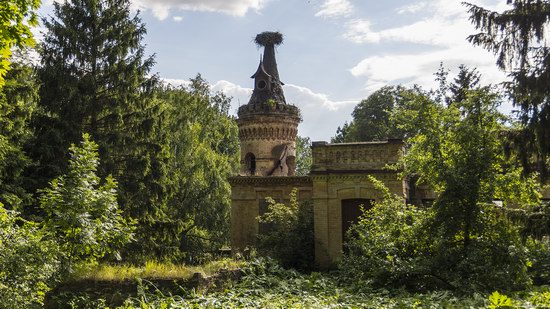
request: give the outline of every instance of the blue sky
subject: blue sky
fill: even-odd
[[[173,83],[182,83],[199,73],[211,83],[214,90],[223,91],[233,98],[232,113],[240,105],[247,104],[252,85],[250,77],[257,67],[261,51],[252,42],[255,35],[263,31],[280,31],[285,37],[284,44],[278,48],[277,57],[281,79],[286,85],[284,89],[287,101],[301,108],[304,121],[299,126],[299,135],[308,136],[313,140],[329,140],[335,133],[338,126],[351,119],[351,112],[356,104],[381,86],[401,84],[408,85],[418,84],[428,88],[434,86],[433,77],[441,62],[454,73],[460,63],[477,68],[483,75],[483,83],[497,83],[505,79],[506,75],[496,69],[494,56],[478,47],[472,47],[465,38],[476,31],[468,21],[465,7],[457,0],[205,0],[132,0],[133,7],[139,10],[149,32],[144,39],[149,54],[156,54],[156,63],[153,72]],[[500,11],[506,8],[505,0],[473,0],[472,3]],[[46,2],[40,10],[41,15],[51,14],[51,3]],[[509,111],[511,106],[504,106],[502,110]]]

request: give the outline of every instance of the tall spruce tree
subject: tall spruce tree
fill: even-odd
[[[138,256],[149,253],[148,247],[159,241],[156,225],[165,219],[164,209],[166,197],[166,166],[169,156],[165,133],[161,130],[163,114],[162,104],[154,96],[154,89],[158,82],[156,77],[148,77],[154,61],[153,56],[145,56],[144,47],[141,42],[146,32],[145,27],[137,14],[132,16],[128,0],[74,0],[54,4],[54,15],[43,21],[47,30],[41,49],[42,65],[38,73],[42,83],[40,105],[42,112],[34,121],[38,136],[32,148],[31,154],[40,164],[32,172],[36,181],[33,189],[44,188],[48,180],[65,173],[69,146],[78,142],[82,133],[89,133],[99,146],[100,159],[103,163],[98,172],[100,177],[112,176],[119,182],[119,202],[126,216],[138,219],[137,239],[132,256]]]
[[[35,110],[38,99],[38,86],[35,69],[27,62],[26,54],[17,52],[11,61],[11,70],[6,74],[4,87],[0,90],[0,201],[9,209],[17,209],[24,204],[30,203],[30,195],[22,188],[26,179],[23,173],[25,169],[31,163],[23,148],[24,144],[32,138],[32,134],[29,124],[31,118]]]
[[[550,159],[550,48],[547,43],[550,18],[550,0],[506,0],[511,9],[500,12],[495,12],[473,4],[466,4],[469,10],[471,23],[481,32],[469,37],[469,41],[494,53],[497,57],[497,66],[509,73],[513,81],[507,85],[515,106],[519,107],[520,119],[524,126],[522,131],[518,131],[514,138],[516,143],[520,149],[519,154],[523,156],[522,161],[527,170],[532,169],[532,163],[537,163],[536,169],[540,171],[544,181],[548,173],[547,169]]]

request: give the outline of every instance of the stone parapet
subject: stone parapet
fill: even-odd
[[[398,162],[404,151],[404,143],[400,140],[388,140],[390,141],[354,143],[331,144],[324,142],[314,142],[312,146],[313,164],[312,169],[312,173],[317,173],[329,171],[334,172],[368,172],[373,171],[386,170],[388,165],[392,165]]]
[[[239,119],[249,116],[254,115],[277,115],[281,116],[297,118],[299,123],[301,117],[300,116],[300,111],[298,107],[293,105],[276,103],[270,104],[269,101],[267,102],[252,104],[247,104],[239,107],[238,111],[238,115]]]

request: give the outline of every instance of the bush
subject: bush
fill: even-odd
[[[480,211],[477,233],[470,235],[470,241],[466,250],[460,233],[454,240],[448,237],[444,237],[440,222],[437,222],[436,209],[420,209],[410,205],[406,205],[400,197],[391,195],[381,182],[371,177],[377,188],[383,192],[385,197],[382,201],[375,203],[373,208],[365,212],[358,223],[350,229],[350,240],[347,244],[348,251],[339,266],[345,277],[355,280],[359,279],[375,288],[406,288],[419,291],[438,289],[445,289],[463,292],[505,290],[516,290],[524,288],[529,285],[527,251],[520,238],[517,228],[511,224],[502,211],[493,205],[479,205]]]
[[[349,240],[345,245],[347,250],[340,264],[340,269],[346,278],[363,281],[375,288],[390,287],[412,287],[412,285],[421,285],[430,282],[427,278],[429,274],[428,264],[432,253],[428,239],[426,225],[427,220],[433,213],[428,209],[421,209],[411,205],[406,205],[402,198],[390,194],[387,188],[378,180],[371,178],[376,187],[384,193],[385,198],[379,202],[375,202],[372,208],[364,212],[357,224],[353,225],[348,232]]]
[[[275,202],[272,198],[266,198],[268,205],[268,211],[263,215],[258,218],[259,222],[264,223],[272,224],[272,229],[266,234],[258,236],[258,251],[277,260],[285,267],[290,267],[304,270],[313,268],[314,258],[313,210],[313,206],[311,201],[306,201],[299,203],[297,199],[297,189],[293,189],[290,195],[290,201],[289,205]]]
[[[532,279],[534,284],[539,285],[550,285],[550,238],[547,237],[540,240],[532,238],[528,238],[526,241],[526,246],[528,249],[528,260],[529,258],[528,266],[528,270],[529,274]]]
[[[522,241],[517,227],[508,219],[502,210],[491,204],[482,204],[478,206],[480,210],[477,232],[471,235],[470,243],[465,250],[459,233],[455,241],[440,236],[441,232],[434,229],[429,233],[433,236],[430,242],[432,243],[434,255],[431,262],[433,272],[438,274],[458,290],[465,292],[481,291],[488,292],[495,290],[506,291],[511,291],[523,289],[530,285],[531,281],[527,272],[528,261],[527,250]],[[437,226],[433,221],[430,226]]]
[[[40,308],[43,303],[45,294],[50,288],[54,282],[55,276],[59,269],[59,265],[57,260],[59,252],[56,243],[46,238],[47,234],[34,223],[25,221],[19,217],[16,212],[5,210],[2,204],[0,206],[0,308]]]
[[[100,178],[95,174],[100,160],[97,151],[97,144],[90,140],[88,135],[84,133],[81,147],[73,145],[70,147],[71,157],[67,174],[61,176],[50,182],[50,187],[43,190],[40,200],[40,205],[46,213],[45,228],[52,233],[58,242],[64,255],[63,271],[71,272],[74,263],[93,263],[107,254],[116,253],[118,248],[130,241],[132,237],[132,222],[127,222],[122,216],[117,201],[117,184],[109,175],[100,186]]]

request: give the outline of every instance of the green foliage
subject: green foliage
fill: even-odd
[[[42,84],[39,103],[40,111],[32,121],[37,134],[28,155],[41,164],[29,170],[36,183],[29,185],[30,192],[46,187],[49,180],[57,177],[67,171],[67,149],[72,144],[78,143],[83,132],[89,133],[97,143],[102,164],[98,169],[98,176],[105,177],[112,175],[118,182],[118,201],[126,219],[135,218],[138,222],[135,235],[137,241],[125,251],[127,256],[138,258],[155,254],[154,245],[161,241],[163,230],[156,227],[167,218],[164,212],[169,194],[170,181],[168,177],[170,158],[170,145],[164,123],[169,115],[162,101],[155,97],[155,90],[159,79],[149,74],[155,60],[145,55],[145,49],[141,42],[146,32],[144,25],[137,14],[132,14],[129,0],[77,0],[73,1],[54,2],[54,14],[43,22],[46,30],[40,51],[42,63],[39,69],[39,77]],[[39,210],[29,210],[39,214]]]
[[[38,25],[38,20],[35,11],[40,7],[40,0],[2,0],[0,7],[0,90],[4,84],[4,78],[10,67],[10,58],[12,54],[12,50],[15,46],[20,49],[34,45],[34,39],[30,28]]]
[[[226,258],[224,259],[216,260],[200,265],[188,265],[182,264],[162,263],[154,261],[148,261],[142,266],[138,266],[127,264],[102,264],[91,267],[87,267],[80,270],[71,276],[71,280],[76,281],[84,280],[100,281],[104,282],[108,281],[115,282],[121,282],[125,280],[151,279],[176,280],[190,279],[196,273],[200,273],[207,277],[215,274],[222,270],[234,270],[244,266],[244,262]]]
[[[503,117],[498,113],[499,97],[487,87],[461,90],[459,96],[448,96],[449,85],[446,80],[446,73],[443,69],[437,74],[440,85],[439,90],[426,93],[420,90],[408,93],[403,107],[396,110],[394,115],[403,130],[413,133],[407,141],[409,147],[402,163],[406,174],[419,176],[419,182],[427,184],[439,193],[434,205],[434,217],[429,224],[435,253],[433,264],[438,272],[446,273],[448,282],[459,280],[451,284],[456,287],[462,281],[472,289],[521,288],[528,283],[526,272],[526,257],[516,229],[492,204],[494,199],[501,199],[504,206],[518,205],[526,207],[536,205],[540,196],[535,178],[524,178],[520,170],[509,166],[503,153],[503,145],[501,135]],[[506,286],[501,285],[506,281]]]
[[[548,288],[516,294],[497,294],[500,296],[474,294],[460,297],[447,292],[436,292],[421,294],[411,294],[401,291],[394,293],[383,291],[374,292],[367,289],[359,281],[350,285],[342,284],[337,275],[313,272],[309,274],[304,274],[291,270],[286,270],[270,259],[251,260],[243,269],[244,276],[238,281],[231,281],[216,289],[208,291],[181,289],[172,293],[162,291],[151,283],[143,282],[136,295],[125,300],[122,305],[111,305],[107,298],[86,294],[66,295],[66,303],[71,303],[80,308],[142,308],[292,308],[489,308],[492,302],[506,304],[505,299],[510,299],[515,306],[522,308],[544,308],[549,305],[550,295]]]
[[[548,24],[550,20],[550,2],[546,0],[508,0],[509,9],[502,12],[494,12],[472,4],[466,4],[470,15],[470,20],[480,32],[467,38],[472,44],[480,46],[494,53],[497,57],[497,64],[500,69],[510,73],[513,81],[505,84],[515,105],[521,109],[519,115],[523,126],[517,140],[519,145],[516,151],[521,156],[525,168],[529,171],[533,170],[531,163],[536,162],[535,170],[541,172],[543,181],[546,177],[547,169],[550,159],[550,95],[550,64],[550,49],[548,45]]]
[[[304,201],[300,203],[298,200],[298,191],[295,187],[290,194],[290,201],[288,205],[282,203],[278,203],[273,199],[267,196],[266,200],[268,207],[267,212],[258,218],[260,223],[268,224],[272,227],[264,234],[260,234],[258,241],[258,248],[260,252],[277,259],[280,263],[286,267],[291,267],[301,269],[309,269],[313,268],[314,256],[313,211],[313,206],[311,201]]]
[[[296,175],[301,176],[308,175],[311,170],[313,157],[312,156],[311,141],[309,137],[305,137],[297,136],[296,143]]]
[[[404,288],[415,291],[448,290],[463,292],[488,291],[496,289],[506,290],[522,288],[530,282],[527,271],[530,264],[526,249],[523,245],[516,228],[509,221],[501,210],[492,205],[480,205],[482,229],[473,236],[465,254],[460,236],[450,239],[444,238],[437,215],[438,208],[419,208],[405,204],[402,198],[390,194],[379,181],[371,178],[377,187],[384,192],[384,199],[375,203],[374,207],[364,213],[360,220],[350,231],[350,239],[346,246],[347,251],[340,265],[341,273],[351,282],[357,281],[374,288]],[[538,256],[533,256],[531,260],[545,262]],[[545,271],[540,268],[536,271]]]
[[[191,81],[190,89],[167,87],[159,90],[158,98],[165,102],[167,116],[165,121],[166,129],[170,136],[171,159],[169,175],[170,183],[170,196],[163,211],[166,215],[161,222],[157,222],[157,230],[162,232],[156,242],[147,248],[155,250],[160,258],[185,258],[187,262],[198,263],[197,256],[217,249],[228,241],[230,196],[230,186],[227,180],[238,168],[238,132],[235,120],[228,115],[230,103],[230,99],[220,93],[212,94],[207,82],[199,75]]]
[[[71,156],[68,173],[50,181],[50,187],[41,191],[40,205],[46,214],[45,226],[52,234],[58,242],[65,257],[64,271],[72,271],[73,263],[86,262],[95,262],[107,254],[115,252],[132,238],[132,224],[123,219],[116,200],[117,185],[112,177],[107,177],[101,185],[100,180],[96,173],[99,162],[96,144],[90,140],[88,135],[84,133],[82,142],[80,147],[74,145],[70,147]]]
[[[59,249],[56,243],[50,239],[43,229],[40,229],[36,223],[22,220],[15,211],[6,210],[0,202],[0,308],[42,308],[45,293],[51,288],[60,265],[58,261]]]
[[[6,76],[5,84],[0,93],[0,200],[8,209],[21,209],[22,204],[30,204],[31,195],[24,190],[23,185],[28,178],[24,177],[24,169],[30,165],[30,161],[23,148],[24,144],[32,138],[32,133],[29,127],[29,122],[35,110],[38,99],[38,85],[33,67],[26,63],[25,55],[20,55],[14,58],[11,69]]]
[[[340,143],[345,142],[378,141],[390,138],[404,138],[404,132],[397,127],[390,117],[392,110],[398,107],[403,99],[400,93],[406,90],[400,86],[385,86],[374,92],[366,99],[362,100],[354,109],[352,113],[353,119],[349,124],[346,122],[342,128],[338,128],[336,136],[332,138],[332,142],[336,142]]]
[[[532,238],[528,238],[526,242],[526,246],[528,254],[528,271],[532,279],[534,284],[539,285],[550,285],[550,239],[547,237],[539,240]]]
[[[390,194],[387,188],[378,180],[371,176],[370,181],[374,183],[376,188],[383,193],[384,199],[380,201],[375,202],[372,208],[364,212],[359,221],[348,232],[350,237],[346,247],[346,253],[340,264],[341,272],[352,281],[361,281],[375,288],[392,287],[398,288],[405,287],[423,290],[427,288],[433,288],[434,284],[441,284],[439,277],[431,273],[429,268],[431,251],[427,226],[427,222],[433,215],[433,210],[420,208],[410,205],[406,205],[401,197]]]
[[[513,300],[507,296],[503,294],[501,294],[497,291],[494,291],[489,297],[489,301],[490,303],[488,308],[492,309],[503,308],[513,308]]]

